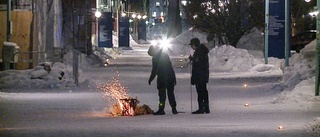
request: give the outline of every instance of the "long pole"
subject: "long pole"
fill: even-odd
[[[269,24],[268,26],[269,22],[269,0],[265,0],[265,34],[264,32],[265,37],[264,44],[265,50],[264,54],[265,53],[264,55],[265,59],[265,64],[268,64],[268,30]]]
[[[192,85],[190,82],[190,95],[191,105],[190,103],[191,107],[191,114],[193,109],[192,108],[192,103],[193,105],[192,101],[193,97],[192,99]],[[189,64],[190,62],[189,66],[190,64],[190,79],[191,81],[192,71],[192,64],[190,60]]]
[[[288,1],[290,0],[285,0],[285,66],[289,66],[289,55],[290,51],[289,47],[290,41],[289,39],[290,37],[289,33],[290,35],[290,29],[289,26],[290,28],[289,24],[290,20],[289,16],[290,18],[289,9],[289,3]]]
[[[7,42],[11,41],[10,40],[11,34],[11,0],[7,0]]]
[[[319,68],[320,54],[320,33],[319,35],[320,27],[320,16],[318,13],[317,15],[317,27],[316,25],[317,30],[316,43],[316,74],[315,89],[315,96],[319,96],[319,70],[320,66]],[[317,10],[319,10],[320,8],[320,0],[317,0]]]

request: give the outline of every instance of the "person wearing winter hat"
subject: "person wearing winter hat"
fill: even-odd
[[[165,113],[164,109],[165,107],[166,96],[168,96],[169,102],[172,109],[172,113],[174,114],[178,114],[176,107],[176,102],[174,92],[174,87],[176,84],[176,78],[174,70],[168,54],[161,51],[163,50],[158,47],[153,45],[149,47],[148,53],[151,57],[152,55],[152,69],[151,74],[149,78],[148,83],[150,85],[154,78],[157,76],[157,85],[159,100],[159,109],[158,111],[153,113],[155,115],[164,115]]]
[[[200,45],[200,40],[197,38],[192,38],[189,44],[193,50],[195,50],[193,55],[190,55],[189,58],[192,63],[192,67],[191,82],[192,85],[195,85],[198,97],[197,99],[198,103],[199,109],[191,113],[194,114],[199,114],[210,113],[209,102],[208,92],[207,88],[207,84],[209,81],[209,61],[208,56],[209,50],[205,45],[201,44]]]

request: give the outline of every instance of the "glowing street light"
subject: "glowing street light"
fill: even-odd
[[[147,18],[147,15],[143,15],[142,18],[145,19]]]
[[[138,16],[136,14],[132,14],[132,18],[136,18]]]
[[[100,18],[102,14],[101,13],[100,11],[96,11],[95,13],[95,17],[98,18]]]
[[[123,17],[127,16],[126,15],[126,13],[122,12],[121,15]]]
[[[140,19],[142,18],[141,15],[138,15],[137,18]]]

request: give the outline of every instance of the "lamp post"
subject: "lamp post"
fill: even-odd
[[[320,33],[319,35],[320,27],[320,18],[319,14],[316,15],[317,19],[317,23],[316,27],[317,29],[316,44],[316,74],[315,89],[315,96],[319,96],[319,69],[320,67],[319,68],[320,63],[319,65],[320,57]],[[317,12],[320,8],[320,0],[317,0]]]
[[[264,45],[265,49],[264,47],[265,51],[264,54],[265,60],[265,64],[268,64],[268,38],[269,40],[268,35],[269,19],[269,0],[265,0],[265,31],[264,35],[265,35]]]
[[[10,40],[11,34],[11,0],[7,0],[7,42],[11,41]]]

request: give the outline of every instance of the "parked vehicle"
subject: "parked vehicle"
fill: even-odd
[[[311,31],[307,31],[299,33],[291,37],[291,44],[290,48],[291,50],[295,50],[298,54],[299,53],[301,49],[305,47],[305,46],[311,42],[316,39],[316,31],[310,30]]]

